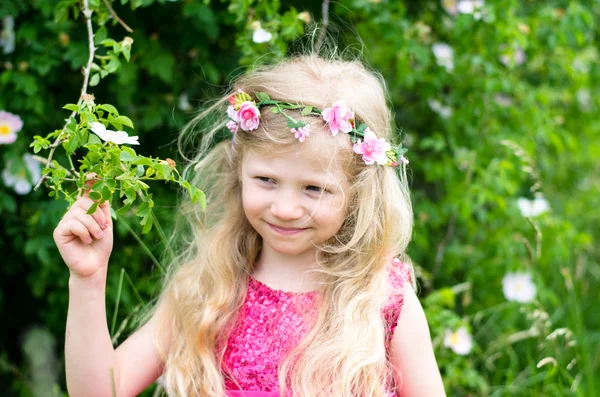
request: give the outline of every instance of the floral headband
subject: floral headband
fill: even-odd
[[[235,135],[239,129],[250,131],[257,129],[260,121],[260,107],[272,106],[270,111],[275,114],[280,113],[288,119],[288,128],[301,143],[310,135],[310,125],[295,119],[284,112],[284,110],[300,110],[301,116],[321,116],[329,126],[332,135],[336,136],[340,131],[349,134],[353,143],[353,151],[361,155],[364,162],[369,165],[375,163],[397,167],[399,163],[408,164],[408,160],[404,155],[408,150],[401,145],[393,146],[382,138],[377,138],[376,134],[365,124],[360,124],[356,127],[354,112],[349,109],[342,100],[334,102],[331,107],[321,110],[315,107],[273,100],[264,92],[255,93],[258,102],[254,101],[250,95],[240,90],[228,98],[230,105],[227,110],[227,114],[230,120],[225,126]]]

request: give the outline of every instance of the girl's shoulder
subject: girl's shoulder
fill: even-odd
[[[394,258],[390,261],[389,261],[386,267],[390,287],[392,291],[392,295],[402,294],[405,287],[411,285],[411,270],[412,266],[407,262],[402,261],[398,258]]]
[[[386,331],[386,346],[389,346],[390,341],[398,322],[404,302],[404,292],[406,288],[412,288],[411,277],[411,271],[412,265],[397,258],[393,258],[386,266],[388,281],[388,290],[387,301],[383,309],[383,316],[385,321]]]

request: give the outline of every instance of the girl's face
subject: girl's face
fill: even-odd
[[[319,245],[336,234],[344,221],[347,211],[347,200],[349,189],[349,183],[343,169],[331,161],[331,154],[317,155],[318,150],[322,152],[323,142],[312,134],[309,139],[299,145],[299,149],[275,156],[265,156],[253,151],[245,153],[241,172],[243,208],[250,223],[263,239],[263,249],[271,249],[280,254],[294,256],[316,251],[314,245]]]

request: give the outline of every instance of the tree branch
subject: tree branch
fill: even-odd
[[[83,6],[82,13],[86,20],[88,39],[89,56],[87,64],[83,71],[84,79],[80,95],[77,104],[81,104],[83,98],[87,91],[91,69],[95,53],[94,40],[94,34],[91,19],[92,12],[89,8],[89,4],[88,0],[83,0]],[[47,164],[51,164],[52,159],[55,149],[60,145],[62,136],[66,129],[68,122],[71,118],[76,116],[77,112],[72,112],[64,126],[61,132],[51,146],[51,149],[47,160]],[[33,190],[36,191],[47,177],[47,175],[43,175],[37,183]]]

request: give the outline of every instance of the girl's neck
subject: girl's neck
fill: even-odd
[[[307,272],[311,269],[314,269],[316,262],[316,252],[312,251],[295,256],[291,256],[278,253],[272,250],[267,246],[262,249],[258,259],[254,267],[253,277],[264,284],[272,288],[292,292],[307,292],[316,290],[320,287],[317,282],[315,273]]]

